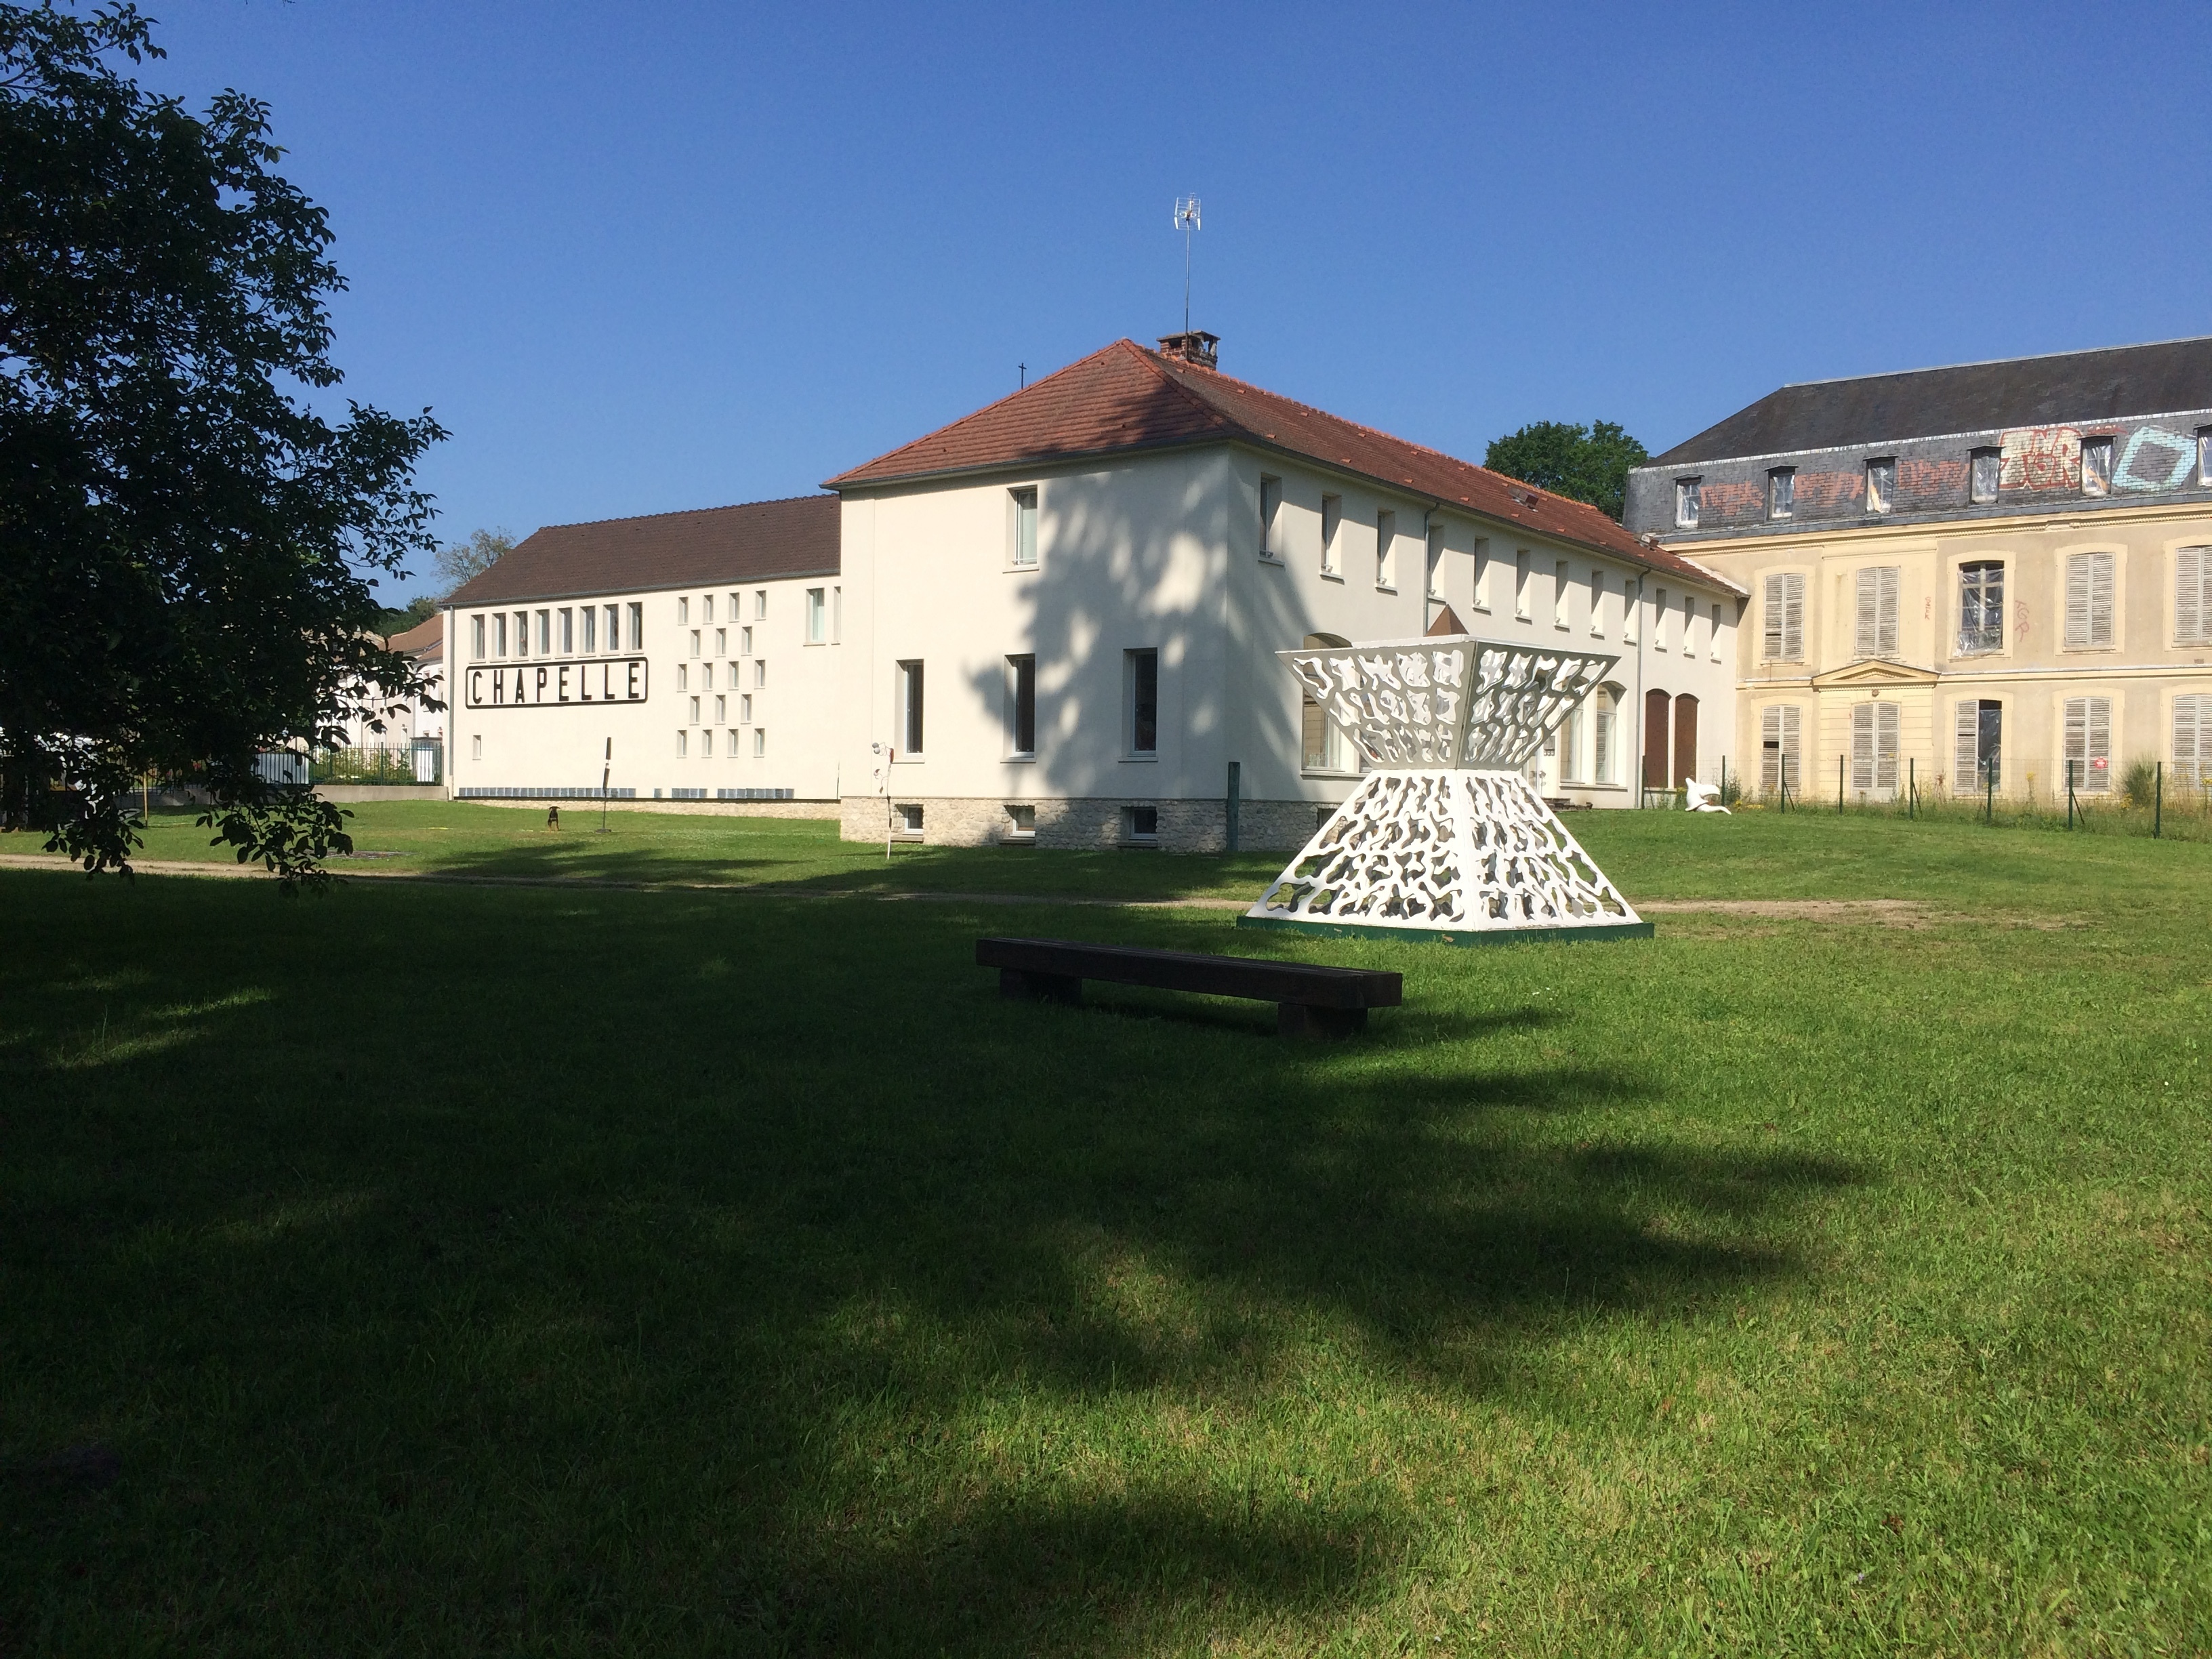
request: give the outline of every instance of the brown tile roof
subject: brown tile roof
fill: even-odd
[[[836,573],[840,567],[840,501],[836,495],[825,495],[541,528],[453,593],[447,603],[457,608],[515,601],[678,588]]]
[[[385,643],[389,651],[413,655],[419,660],[439,660],[442,657],[443,616],[442,612],[434,614],[415,627],[390,636]]]
[[[956,422],[829,480],[824,487],[840,491],[938,475],[1149,449],[1233,441],[1298,457],[1498,520],[1589,548],[1656,571],[1669,572],[1729,591],[1741,590],[1700,564],[1640,540],[1597,509],[1287,398],[1224,374],[1162,356],[1124,338]]]

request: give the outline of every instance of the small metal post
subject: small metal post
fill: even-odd
[[[1917,757],[1908,757],[1908,819],[1917,817]]]
[[[1235,854],[1239,849],[1241,779],[1241,763],[1231,760],[1227,763],[1225,809],[1226,852]]]
[[[2074,826],[2075,807],[2075,762],[2069,758],[2066,763],[2067,802],[2067,830],[2070,831]]]
[[[1845,756],[1839,752],[1838,758],[1838,815],[1843,813],[1844,806],[1845,769]]]
[[[2160,838],[2162,827],[2162,799],[2163,763],[2162,760],[2156,763],[2154,775],[2154,838]]]
[[[603,762],[602,800],[602,823],[599,833],[608,834],[607,817],[610,790],[611,750],[611,736],[606,738]]]
[[[1719,796],[1719,804],[1724,805],[1728,804],[1727,783],[1728,771],[1728,758],[1723,755],[1720,761]]]
[[[1996,775],[1996,762],[1993,757],[1985,766],[1987,793],[1985,802],[1985,824],[1993,823],[1994,787]]]

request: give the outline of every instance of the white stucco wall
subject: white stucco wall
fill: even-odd
[[[798,799],[833,800],[839,788],[835,712],[839,695],[837,626],[842,580],[832,574],[713,586],[514,600],[447,612],[446,654],[452,677],[446,779],[453,793],[491,789],[544,792],[599,787],[606,742],[613,740],[611,787],[647,799],[698,790],[710,801],[723,789],[789,789]],[[624,635],[619,651],[607,651],[602,627],[593,652],[554,650],[519,655],[514,648],[514,615],[553,612],[618,605]],[[806,640],[806,592],[823,589],[826,640]],[[499,657],[490,622],[502,609],[509,617],[508,653]],[[643,658],[641,698],[628,696],[627,664]],[[630,605],[642,606],[642,641],[634,645],[629,636]],[[487,618],[485,652],[477,654],[474,620]],[[525,695],[519,706],[513,696],[518,675]]]

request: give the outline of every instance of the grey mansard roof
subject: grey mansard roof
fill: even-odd
[[[2096,422],[2144,414],[2212,409],[2212,337],[1788,385],[1654,459],[1651,466],[1668,467],[1729,459],[1869,445],[1995,428]]]

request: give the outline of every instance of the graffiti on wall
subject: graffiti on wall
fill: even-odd
[[[2125,441],[2112,480],[2114,489],[2142,491],[2157,491],[2181,487],[2192,481],[2197,449],[2196,438],[2148,426],[2137,428]]]
[[[2075,489],[2080,489],[2081,438],[2079,429],[2069,426],[2048,426],[2011,429],[2002,434],[1999,486],[2001,491],[2020,490]]]

